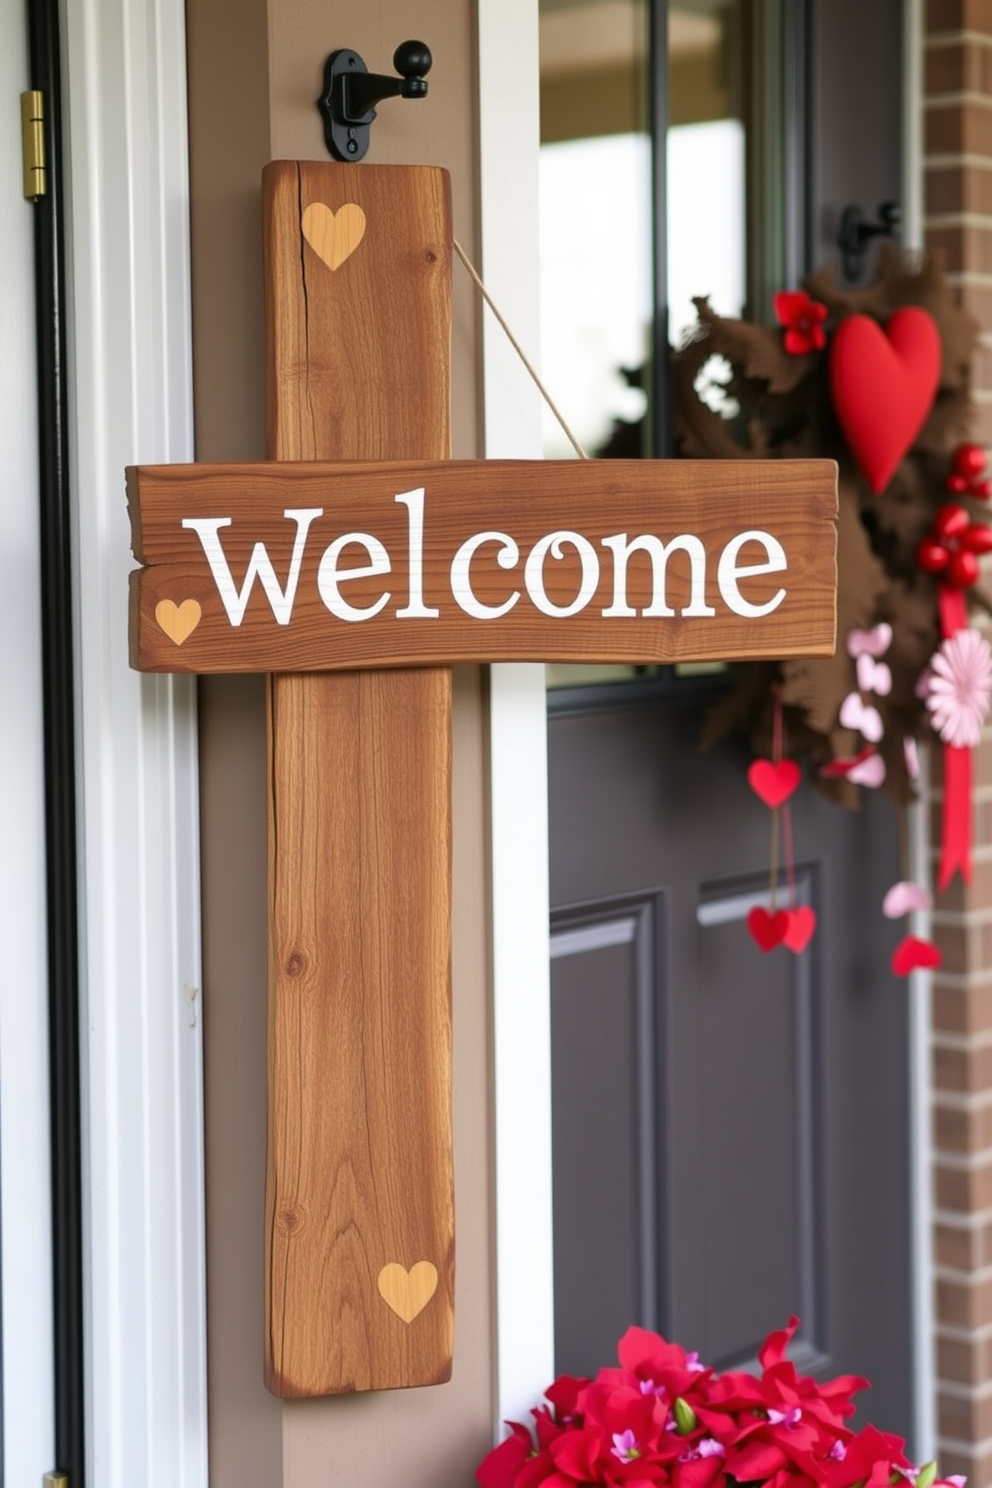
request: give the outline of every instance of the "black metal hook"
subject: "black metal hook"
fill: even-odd
[[[901,227],[901,210],[896,203],[888,201],[880,204],[878,211],[879,221],[875,223],[866,222],[858,205],[849,205],[843,210],[837,244],[841,251],[843,276],[850,282],[856,281],[860,274],[862,260],[872,239],[878,236],[896,237]]]
[[[339,49],[330,54],[325,64],[323,92],[317,103],[324,121],[325,142],[330,153],[341,161],[359,161],[368,150],[370,127],[376,116],[375,105],[390,97],[419,98],[426,96],[428,87],[425,77],[433,62],[431,51],[423,42],[408,39],[395,50],[393,62],[399,76],[370,74],[361,55],[351,49]]]

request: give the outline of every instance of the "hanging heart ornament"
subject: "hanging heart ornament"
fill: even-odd
[[[830,356],[830,388],[833,405],[846,440],[873,493],[878,494],[888,484],[928,417],[939,385],[942,356],[940,336],[932,316],[920,307],[907,307],[894,312],[884,328],[868,315],[854,314],[842,321],[833,335]]]
[[[800,767],[793,759],[772,760],[760,758],[753,761],[749,767],[747,778],[752,789],[765,805],[772,809],[776,809],[789,799],[801,783],[802,775]]]

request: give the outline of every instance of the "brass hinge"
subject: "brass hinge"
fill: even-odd
[[[44,1473],[43,1484],[43,1488],[69,1488],[69,1478],[68,1473],[60,1471],[53,1471]]]
[[[30,200],[36,200],[47,193],[47,178],[44,130],[45,119],[44,94],[38,90],[21,93],[23,168],[23,195]]]

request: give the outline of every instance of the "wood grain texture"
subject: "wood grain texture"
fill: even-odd
[[[450,1154],[449,880],[450,842],[448,672],[357,673],[344,678],[279,677],[270,688],[270,844],[272,883],[268,1239],[270,1386],[280,1395],[320,1394],[439,1382],[450,1375],[453,1305],[453,1241]],[[384,1267],[397,1264],[408,1271],[425,1260],[438,1270],[438,1287],[408,1323],[385,1302],[378,1280]]]
[[[453,1339],[454,1243],[450,1020],[450,671],[272,676],[269,688],[270,808],[270,1080],[266,1210],[266,1382],[275,1394],[301,1396],[430,1384],[450,1378]],[[280,162],[266,168],[263,185],[268,353],[268,455],[275,460],[444,459],[449,453],[450,219],[447,177],[440,170]],[[336,212],[351,202],[365,215],[365,232],[333,272],[303,239],[302,214],[317,202]],[[383,1267],[396,1264],[411,1273],[423,1261],[438,1269],[437,1289],[408,1323],[387,1304],[378,1287]]]
[[[299,670],[415,665],[431,662],[514,660],[652,662],[832,654],[835,642],[837,467],[830,461],[482,462],[145,467],[129,473],[137,555],[146,566],[133,576],[132,658],[145,671]],[[299,527],[283,513],[303,509],[323,513],[309,524],[290,621],[281,625],[257,579],[239,625],[232,626],[196,531],[181,526],[184,519],[227,516],[232,523],[216,534],[239,592],[256,543],[263,542],[281,586],[286,586]],[[598,582],[580,611],[563,616],[542,612],[527,581],[527,559],[541,539],[554,532],[573,533],[589,544]],[[769,533],[784,549],[786,570],[740,577],[736,590],[748,604],[762,605],[784,587],[784,600],[766,616],[735,613],[719,586],[719,557],[737,534],[751,530]],[[664,559],[663,615],[649,613],[656,590],[655,565],[643,549],[625,560],[622,590],[630,616],[615,614],[616,550],[605,540],[623,533],[628,543],[644,533],[667,545],[685,533],[700,539],[705,555],[704,602],[713,615],[692,614],[692,560],[683,548]],[[388,569],[341,580],[338,591],[361,620],[331,611],[321,593],[322,554],[346,534],[361,534],[382,545]],[[583,574],[578,545],[569,538],[540,564],[540,595],[567,612],[579,592]],[[458,603],[452,574],[457,552],[473,535],[488,533],[510,538],[518,548],[512,565],[501,567],[499,536],[480,544],[468,568],[472,597],[488,609],[483,619]],[[180,641],[163,624],[159,606],[193,601],[203,608],[198,625]],[[370,564],[370,548],[353,541],[334,562],[338,572]],[[411,531],[411,507],[396,496],[422,489],[423,540]],[[741,569],[766,558],[760,543],[752,540],[739,551]],[[403,616],[415,589],[435,615]]]

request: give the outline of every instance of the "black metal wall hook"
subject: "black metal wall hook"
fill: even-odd
[[[425,78],[432,65],[432,53],[425,43],[413,39],[400,44],[394,53],[393,62],[399,76],[370,74],[361,55],[351,49],[339,49],[330,54],[325,64],[323,92],[317,104],[324,121],[325,142],[330,153],[341,161],[359,161],[368,151],[370,127],[376,116],[375,105],[390,97],[419,98],[425,97],[429,88]]]
[[[845,278],[852,282],[857,280],[860,274],[862,260],[872,239],[877,236],[896,237],[901,227],[901,210],[896,203],[889,201],[880,204],[878,211],[879,221],[875,223],[866,222],[858,205],[849,205],[843,210],[837,243],[842,255],[842,271]]]

